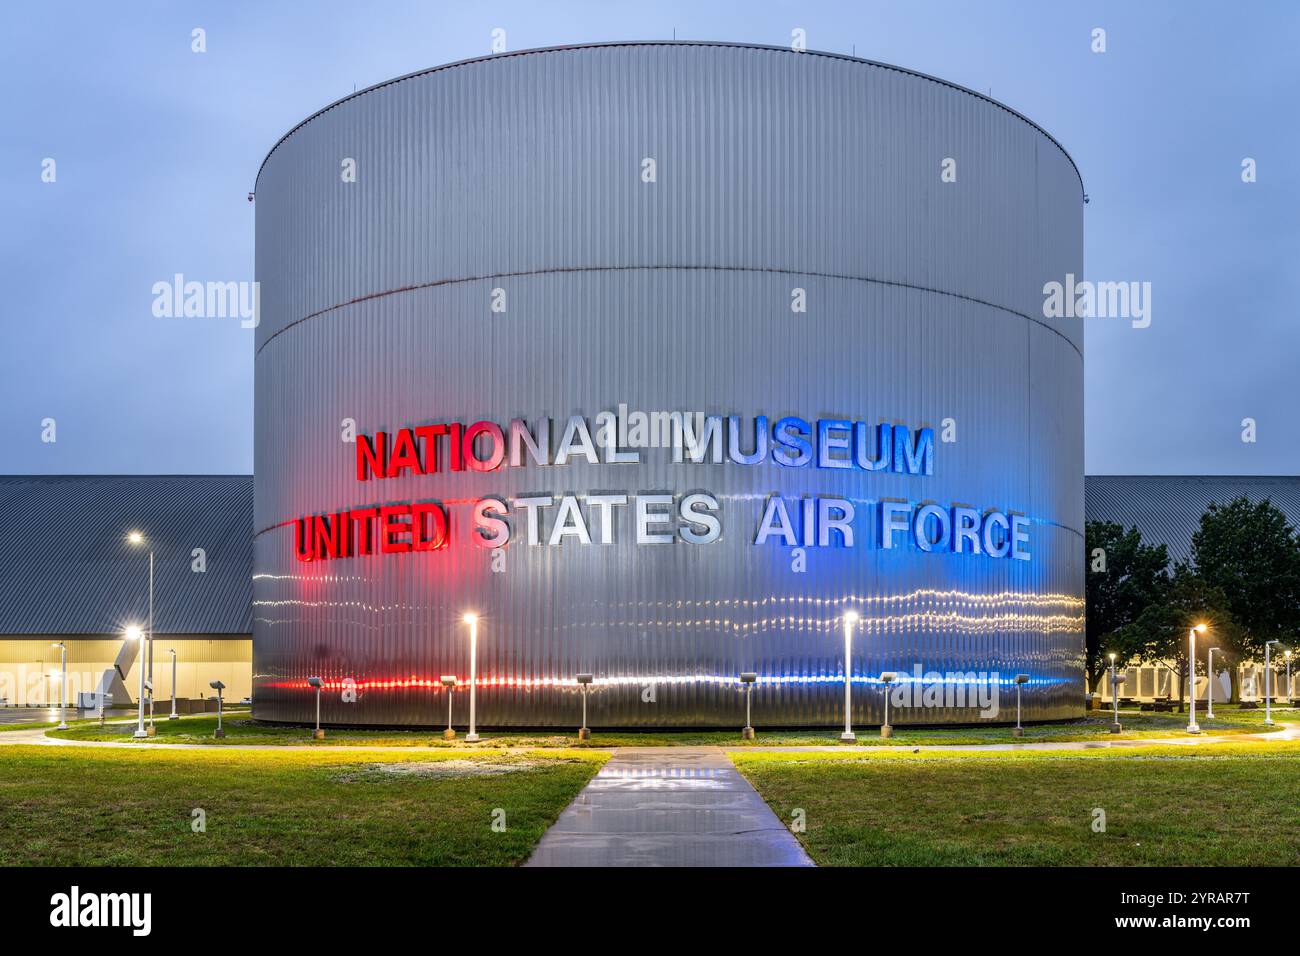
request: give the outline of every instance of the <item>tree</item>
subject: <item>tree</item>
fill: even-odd
[[[1108,652],[1123,653],[1122,648],[1110,646],[1110,637],[1121,628],[1135,621],[1146,607],[1161,600],[1169,586],[1168,555],[1165,546],[1144,544],[1136,527],[1127,529],[1115,522],[1089,521],[1085,524],[1086,568],[1086,669],[1089,688],[1094,687],[1108,665]]]
[[[1205,672],[1205,650],[1212,646],[1221,648],[1229,658],[1239,650],[1242,635],[1229,610],[1227,596],[1193,571],[1189,565],[1179,563],[1162,597],[1144,608],[1134,621],[1122,627],[1111,636],[1119,656],[1144,662],[1159,662],[1171,668],[1177,681],[1180,713],[1183,708],[1188,681],[1188,632],[1198,624],[1206,624],[1206,633],[1198,636],[1197,672]]]
[[[1228,610],[1241,631],[1238,649],[1246,656],[1262,660],[1266,640],[1292,641],[1300,626],[1300,539],[1284,513],[1267,499],[1254,503],[1242,496],[1224,507],[1214,502],[1202,516],[1198,530],[1192,536],[1192,560],[1195,571],[1208,585],[1225,595]],[[1231,668],[1233,697],[1239,696],[1237,669]]]

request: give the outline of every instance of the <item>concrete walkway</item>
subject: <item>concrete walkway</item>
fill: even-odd
[[[539,843],[526,866],[814,866],[797,840],[738,771],[720,748],[617,748],[608,762],[578,795]]]

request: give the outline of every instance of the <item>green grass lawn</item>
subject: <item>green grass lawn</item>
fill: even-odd
[[[758,731],[755,741],[742,741],[738,730],[687,732],[593,732],[590,743],[579,742],[574,732],[502,733],[481,732],[482,742],[476,745],[464,744],[463,735],[454,742],[443,741],[440,731],[328,729],[325,741],[312,741],[309,728],[257,723],[245,713],[224,719],[225,739],[213,739],[216,716],[206,715],[172,721],[157,721],[157,735],[151,742],[221,744],[410,746],[455,749],[482,749],[516,747],[601,749],[622,746],[795,746],[838,745],[839,730]],[[1151,739],[1184,735],[1188,715],[1121,712],[1123,734],[1109,734],[1110,714],[1095,715],[1070,723],[1026,726],[1024,738],[1013,738],[1010,726],[992,726],[957,728],[896,728],[893,738],[880,740],[874,727],[859,728],[859,743],[898,746],[1032,742],[1061,742],[1082,740]],[[1221,706],[1213,722],[1198,714],[1204,734],[1238,734],[1264,730],[1263,711],[1244,711]],[[130,741],[136,724],[111,724],[101,729],[95,721],[50,734],[71,739],[106,741]],[[1278,720],[1293,720],[1297,711],[1277,710]]]
[[[828,753],[731,753],[738,767],[787,825],[797,807],[806,813],[806,831],[797,835],[819,865],[845,866],[1020,865],[1123,866],[1157,865],[1294,866],[1300,863],[1300,811],[1295,796],[1300,780],[1300,743],[1223,743],[1190,749],[1180,746],[1064,752],[989,752],[954,755],[931,752]],[[1106,832],[1093,832],[1094,807],[1106,811]]]
[[[0,865],[419,865],[514,865],[523,861],[546,829],[606,759],[595,752],[498,753],[430,752],[408,755],[156,749],[135,751],[37,746],[0,747]],[[192,812],[199,807],[206,813],[206,832],[192,832]],[[505,810],[505,831],[492,831],[494,809]]]

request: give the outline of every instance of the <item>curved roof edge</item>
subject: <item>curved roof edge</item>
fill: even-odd
[[[787,46],[725,41],[693,40],[642,40],[638,41],[611,41],[540,47],[468,58],[420,70],[375,84],[343,97],[316,111],[295,125],[277,140],[263,159],[254,182],[254,193],[263,170],[273,154],[290,136],[321,115],[351,100],[391,85],[432,73],[503,58],[612,47],[663,46],[696,46],[750,49],[789,53],[793,55],[826,57],[895,71],[942,85],[984,101],[1010,114],[1035,129],[1060,150],[1076,173],[1083,192],[1082,176],[1073,158],[1060,142],[1037,123],[1018,111],[991,97],[953,82],[904,67],[844,54],[816,50],[796,51]]]

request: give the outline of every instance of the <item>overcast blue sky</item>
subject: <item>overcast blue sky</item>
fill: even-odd
[[[1090,278],[1147,280],[1153,283],[1151,328],[1093,321],[1086,334],[1088,473],[1296,473],[1300,468],[1300,406],[1295,397],[1300,361],[1300,179],[1293,164],[1300,153],[1300,5],[1225,3],[744,2],[381,4],[351,2],[67,3],[7,4],[0,32],[0,73],[6,90],[0,151],[0,250],[5,290],[0,338],[0,473],[224,473],[252,471],[252,333],[233,321],[169,321],[152,317],[151,285],[178,272],[199,279],[252,280],[254,207],[245,200],[264,154],[295,122],[357,88],[436,64],[488,53],[492,28],[505,27],[510,49],[576,42],[673,37],[786,44],[793,26],[806,29],[810,48],[856,54],[926,72],[992,95],[1041,124],[1071,151],[1092,201],[1086,209],[1086,273]],[[1258,442],[1243,444],[1240,422],[1248,416],[1258,421]],[[1257,159],[1258,183],[1241,183],[1242,158]],[[1089,51],[1093,27],[1107,29],[1107,53]],[[191,29],[206,29],[207,53],[191,53]],[[57,420],[57,443],[40,441],[44,418]],[[57,182],[40,181],[45,157],[56,159]]]

